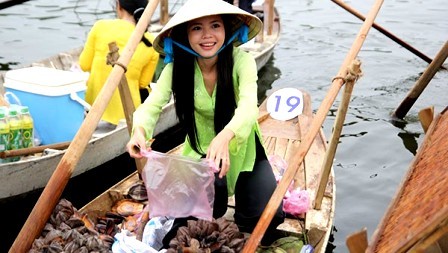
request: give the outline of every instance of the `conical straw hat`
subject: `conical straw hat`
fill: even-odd
[[[260,19],[253,15],[241,9],[222,0],[188,0],[176,13],[163,28],[161,32],[157,35],[153,43],[153,46],[155,50],[164,55],[164,40],[169,34],[173,27],[178,25],[201,17],[224,14],[234,15],[233,22],[232,33],[236,31],[243,23],[249,27],[248,36],[248,40],[249,40],[255,37],[261,29],[262,23]],[[242,45],[242,41],[235,40],[233,44],[236,46]]]

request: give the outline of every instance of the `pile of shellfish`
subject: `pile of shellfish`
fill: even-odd
[[[107,253],[111,252],[115,234],[125,229],[140,240],[142,236],[144,227],[149,219],[149,214],[144,208],[148,200],[145,186],[142,180],[131,186],[124,198],[115,202],[110,211],[98,215],[94,215],[94,219],[79,211],[67,199],[61,199],[55,208],[40,237],[35,240],[29,252],[34,253],[46,252],[85,253],[90,252]],[[240,252],[246,240],[245,235],[239,231],[236,224],[223,218],[211,221],[195,220],[188,221],[188,226],[179,228],[176,237],[171,240],[167,253],[180,252]]]
[[[240,232],[236,224],[222,217],[213,221],[199,220],[189,220],[186,227],[180,227],[177,232],[176,237],[170,241],[170,247],[167,251],[167,253],[187,252],[194,252],[201,253],[212,252],[233,253],[241,251],[246,241],[246,238],[244,234]]]
[[[93,252],[105,253],[109,252],[114,241],[114,239],[112,235],[103,234],[96,230],[93,222],[87,215],[80,213],[67,199],[61,199],[55,208],[49,220],[46,224],[40,237],[34,240],[30,253],[47,252],[51,253],[54,252],[78,253]]]
[[[114,241],[114,235],[122,229],[125,229],[132,233],[141,235],[144,224],[140,224],[139,219],[142,214],[144,214],[143,209],[147,200],[146,189],[142,181],[131,186],[128,191],[128,198],[117,201],[109,212],[102,216],[97,216],[93,220],[88,215],[77,210],[70,201],[63,199],[57,204],[43,230],[41,236],[34,241],[29,253],[48,252],[58,252],[73,253],[96,252],[101,253],[110,252]]]

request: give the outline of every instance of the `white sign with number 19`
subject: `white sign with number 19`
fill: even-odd
[[[295,88],[284,88],[274,92],[274,93],[270,95],[267,101],[267,110],[272,118],[285,121],[293,118],[298,116],[298,115],[302,114],[303,108],[303,95],[301,91]]]

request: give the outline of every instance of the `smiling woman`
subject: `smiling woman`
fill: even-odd
[[[257,121],[258,112],[257,99],[257,66],[253,56],[236,47],[255,37],[261,29],[262,23],[257,17],[221,0],[189,0],[164,27],[154,41],[154,46],[159,53],[166,54],[166,66],[148,98],[134,113],[134,131],[126,148],[132,157],[141,158],[141,154],[134,151],[134,145],[146,150],[145,141],[152,138],[152,130],[160,110],[173,94],[177,116],[188,134],[182,152],[184,156],[196,158],[206,157],[220,169],[215,175],[215,197],[213,209],[213,218],[223,217],[227,209],[228,196],[235,195],[235,222],[241,231],[251,233],[276,186],[276,181],[262,144],[260,128]],[[276,239],[276,228],[284,219],[284,212],[279,204],[270,228],[261,243],[268,245]],[[164,248],[169,247],[169,242],[176,234],[179,227],[184,225],[194,217],[183,217],[175,220],[172,230],[164,237]]]

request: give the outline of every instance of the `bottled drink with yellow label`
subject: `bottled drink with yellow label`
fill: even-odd
[[[13,150],[22,148],[22,136],[21,131],[22,133],[22,127],[21,120],[17,112],[17,108],[10,107],[9,112],[9,116],[8,121],[9,119],[10,133],[9,143],[10,145],[10,149]],[[13,157],[9,160],[12,161],[17,161],[21,158],[19,157]]]
[[[33,147],[34,145],[33,141],[34,143],[33,127],[34,129],[33,120],[27,106],[22,106],[20,110],[21,121],[22,129],[22,147],[24,148]]]
[[[2,107],[0,107],[0,152],[3,151],[9,150],[9,139],[10,129],[8,120],[6,114],[6,108]],[[5,163],[9,161],[6,159],[0,159],[0,163]]]

